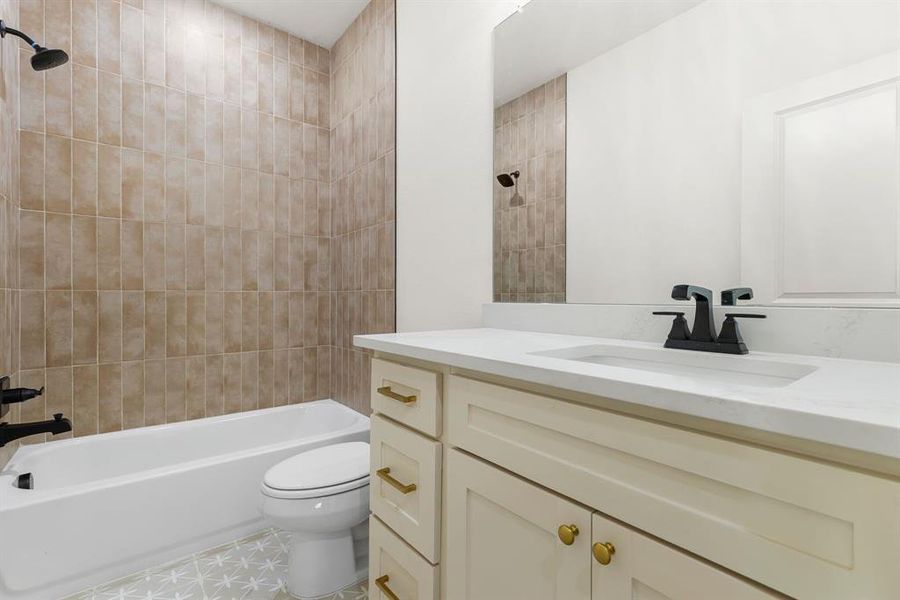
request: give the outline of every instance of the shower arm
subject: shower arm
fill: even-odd
[[[27,42],[33,49],[37,50],[41,48],[40,45],[27,35],[20,31],[10,27],[6,26],[4,22],[0,19],[0,38],[5,38],[7,33],[11,34],[20,38]]]

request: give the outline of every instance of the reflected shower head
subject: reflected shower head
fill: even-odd
[[[504,173],[497,176],[497,180],[503,187],[507,188],[512,186],[517,183],[517,179],[519,178],[520,172],[517,170],[508,174]]]
[[[31,57],[31,62],[32,68],[36,71],[41,71],[56,67],[66,63],[69,57],[65,51],[58,49],[49,49],[41,46],[27,35],[15,29],[6,26],[2,20],[0,20],[0,38],[5,38],[7,33],[19,37],[27,42],[35,52],[35,55]]]

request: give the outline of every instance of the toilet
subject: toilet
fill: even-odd
[[[325,446],[300,453],[273,466],[265,473],[261,487],[261,512],[274,526],[291,533],[286,587],[291,595],[304,600],[336,592],[367,577],[367,559],[358,560],[354,548],[354,534],[367,522],[369,505],[369,444],[364,442],[349,442]]]

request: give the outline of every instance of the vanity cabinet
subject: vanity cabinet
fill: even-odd
[[[685,599],[772,600],[778,596],[614,521],[603,515],[454,449],[448,457],[447,553],[444,563],[448,598],[464,600],[537,598],[567,600],[644,600]]]
[[[591,566],[590,561],[591,511],[587,508],[453,449],[448,457],[447,498],[447,552],[444,563],[448,598],[463,600],[504,599],[589,600],[591,596]],[[560,540],[561,533],[567,543]]]
[[[385,384],[416,401],[389,403],[391,414],[377,412],[372,421],[372,509],[378,523],[433,572],[439,597],[448,600],[559,598],[735,600],[794,597],[818,600],[886,600],[900,597],[900,481],[803,456],[589,405],[590,398],[557,397],[560,392],[496,377],[480,378],[478,374],[426,363],[404,364],[383,358],[373,363],[373,398]],[[402,485],[416,484],[416,490],[404,495],[377,474],[387,466]],[[372,561],[370,577],[373,598],[395,599],[380,592],[375,582],[385,568]],[[434,411],[414,409],[420,395]]]

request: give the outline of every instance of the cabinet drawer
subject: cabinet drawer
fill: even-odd
[[[377,518],[370,518],[370,537],[369,600],[438,600],[438,567],[432,565],[420,556]]]
[[[707,563],[595,513],[592,525],[592,555],[597,545],[602,545],[592,563],[592,598],[652,598],[656,600],[680,599],[703,600],[775,600],[784,596],[772,593]],[[602,564],[597,558],[610,562]]]
[[[395,420],[434,437],[439,437],[441,432],[440,385],[440,374],[433,372],[380,359],[373,359],[371,369],[371,403],[373,412],[382,413]]]
[[[448,438],[449,442],[740,574],[791,596],[820,600],[899,598],[900,590],[900,483],[784,454],[453,375],[449,383]]]
[[[371,448],[370,503],[371,511],[433,563],[438,563],[439,543],[441,480],[441,444],[422,435],[394,423],[378,414],[371,418],[370,444]]]

